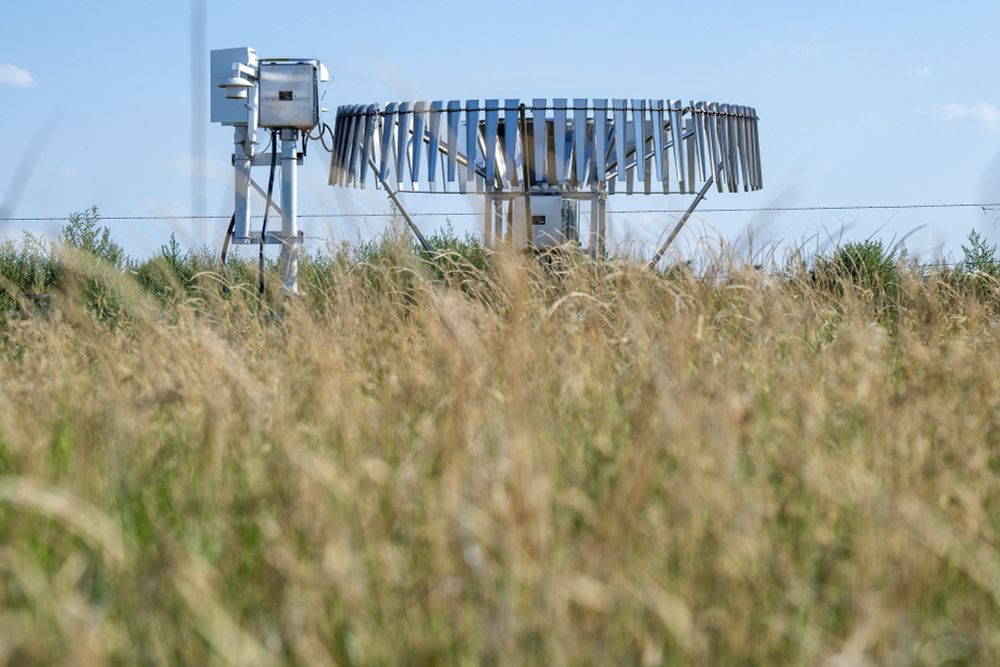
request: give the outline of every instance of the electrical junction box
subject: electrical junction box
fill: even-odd
[[[259,83],[260,127],[273,129],[290,128],[309,131],[319,123],[319,106],[318,85],[320,77],[320,68],[316,62],[265,62],[260,63],[259,74]]]
[[[547,194],[543,195],[531,195],[531,210],[532,218],[528,233],[529,242],[534,248],[542,250],[552,248],[566,243],[579,241],[579,201],[564,198],[556,194]],[[515,206],[515,216],[523,216],[523,206]]]
[[[227,91],[220,86],[234,76],[233,66],[238,63],[256,69],[258,61],[256,50],[248,47],[211,50],[210,63],[210,102],[210,122],[226,125],[247,125],[249,113],[248,99],[231,99],[226,97]]]

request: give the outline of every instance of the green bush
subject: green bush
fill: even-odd
[[[818,257],[814,265],[814,276],[819,284],[832,290],[837,294],[843,294],[845,286],[849,286],[872,294],[881,305],[895,301],[899,286],[899,275],[898,262],[903,258],[886,249],[881,241],[867,240],[862,242],[851,242],[838,247],[830,257]]]

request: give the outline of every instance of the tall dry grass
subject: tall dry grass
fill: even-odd
[[[66,258],[73,280],[39,313],[9,319],[3,327],[0,391],[0,657],[9,664],[552,664],[556,665],[995,664],[1000,660],[1000,392],[997,290],[971,290],[904,270],[888,307],[864,288],[824,289],[802,269],[777,278],[732,266],[729,280],[707,280],[683,271],[657,276],[634,264],[565,260],[545,268],[514,257],[495,256],[492,272],[475,271],[454,258],[446,281],[436,281],[402,248],[380,264],[333,263],[318,288],[302,299],[257,309],[251,287],[222,296],[214,276],[204,276],[202,291],[165,307],[127,278],[82,259]],[[114,325],[96,317],[80,295],[99,280],[115,305]]]

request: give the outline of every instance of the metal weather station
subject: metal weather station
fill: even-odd
[[[654,266],[713,183],[719,192],[762,189],[757,111],[749,106],[656,99],[555,99],[504,99],[399,102],[339,107],[335,123],[330,185],[362,188],[371,183],[386,190],[423,243],[422,237],[396,196],[398,192],[474,193],[484,197],[483,235],[486,243],[506,242],[517,248],[543,249],[579,240],[579,202],[589,201],[591,216],[589,250],[596,257],[602,255],[606,230],[606,201],[608,194],[695,194],[690,207],[651,261]]]
[[[265,244],[280,244],[280,269],[284,290],[288,293],[297,293],[297,265],[303,238],[297,223],[297,167],[302,163],[304,151],[298,151],[300,141],[304,145],[309,132],[320,123],[319,84],[330,80],[326,68],[317,59],[259,58],[253,48],[244,47],[211,51],[211,122],[234,127],[234,214],[224,243],[223,262],[229,243],[259,245],[260,288],[263,292],[263,250]],[[257,231],[251,231],[251,187],[265,198],[262,228]],[[267,190],[263,188],[251,178],[252,166],[270,166]],[[277,232],[267,230],[268,212],[273,209],[281,216],[281,230]],[[279,164],[281,180],[280,207],[271,200],[275,174]],[[263,152],[258,151],[258,133],[260,129],[267,131],[271,138]]]

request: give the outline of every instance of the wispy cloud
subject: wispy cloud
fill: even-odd
[[[953,122],[970,123],[990,128],[1000,128],[1000,107],[987,102],[981,102],[971,105],[953,103],[944,105],[940,110],[945,119]]]
[[[27,70],[12,64],[0,64],[0,85],[5,85],[24,88],[34,86],[35,81]]]
[[[933,73],[932,67],[928,65],[924,65],[920,66],[910,66],[907,70],[907,74],[912,77],[923,79],[930,78]]]

